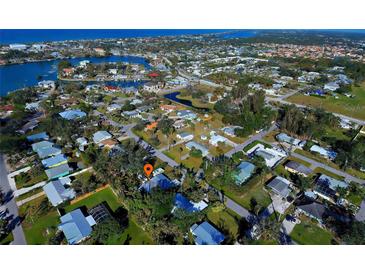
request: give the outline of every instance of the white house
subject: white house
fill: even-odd
[[[186,142],[187,141],[189,141],[193,139],[194,137],[194,135],[188,132],[183,132],[179,133],[175,136],[178,136],[176,137]]]

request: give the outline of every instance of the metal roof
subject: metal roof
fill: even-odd
[[[82,240],[90,235],[92,231],[92,229],[89,223],[79,208],[75,210],[70,212],[60,218],[61,222],[60,226],[59,224],[59,229],[62,230],[69,244],[76,244]]]

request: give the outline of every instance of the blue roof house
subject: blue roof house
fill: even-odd
[[[255,165],[252,164],[252,163],[245,161],[242,161],[238,167],[238,171],[237,174],[234,175],[236,184],[241,185],[251,177],[255,169]]]
[[[48,141],[44,140],[46,141],[43,141],[32,144],[32,148],[34,152],[38,152],[38,150],[51,147],[55,144],[52,142]]]
[[[61,181],[57,180],[50,182],[44,186],[43,185],[43,189],[52,205],[55,206],[59,205],[68,200],[75,198],[76,194],[74,190],[71,188],[65,188]]]
[[[26,137],[29,142],[44,141],[49,139],[49,135],[45,132],[40,132],[42,133],[39,133],[32,135]]]
[[[179,193],[178,192],[175,196],[175,200],[174,203],[175,207],[174,207],[173,211],[177,208],[182,209],[189,213],[201,211],[202,210],[208,206],[204,201],[202,201],[198,203],[194,203],[187,199],[186,197]]]
[[[191,225],[190,231],[193,235],[195,240],[196,245],[218,245],[222,243],[224,241],[225,237],[223,234],[209,223],[205,221],[199,225],[195,223],[192,227]]]
[[[176,186],[170,179],[163,174],[159,174],[155,176],[141,185],[140,189],[144,189],[145,191],[149,193],[154,188],[158,187],[163,190],[166,190],[172,188]]]
[[[53,156],[57,155],[62,153],[62,150],[60,148],[56,147],[44,147],[46,148],[42,148],[38,150],[37,149],[38,156],[42,159]]]
[[[71,169],[67,163],[45,170],[45,171],[49,179],[55,179],[64,176],[68,175],[70,173]]]
[[[63,118],[67,120],[73,120],[87,116],[86,115],[86,113],[78,109],[74,109],[76,110],[67,110],[59,113],[59,115]]]
[[[67,162],[67,157],[63,154],[59,154],[53,157],[48,158],[41,161],[43,166],[46,168],[50,168],[58,166],[62,164],[68,163]]]
[[[80,209],[75,209],[77,210],[71,211],[72,212],[66,214],[60,218],[61,222],[60,226],[59,224],[59,229],[63,232],[69,244],[75,244],[79,243],[90,235],[92,231],[92,228],[90,224],[87,219],[81,211]]]

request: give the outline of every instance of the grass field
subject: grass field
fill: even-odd
[[[24,216],[25,218],[22,224],[27,244],[35,245],[40,244],[47,244],[48,235],[47,230],[53,227],[57,227],[59,223],[59,216],[56,210],[54,208],[45,214],[41,216],[33,216],[33,214],[27,214],[32,207],[37,207],[47,197],[41,197],[33,200],[26,204],[22,205],[19,209],[20,216]]]
[[[216,207],[218,208],[210,208],[207,212],[207,217],[211,223],[212,223],[219,229],[226,231],[231,235],[235,237],[237,237],[238,233],[238,224],[234,216],[228,210],[221,208]]]
[[[339,99],[336,99],[332,96],[327,96],[324,98],[320,98],[312,96],[306,96],[301,94],[297,94],[292,96],[287,99],[287,101],[294,103],[305,105],[312,107],[321,107],[330,112],[340,113],[341,114],[352,117],[365,120],[365,82],[363,82],[360,87],[353,87],[352,93],[356,98],[349,98],[345,96],[339,95]]]
[[[91,208],[103,202],[106,202],[109,206],[112,211],[114,211],[118,208],[122,206],[121,202],[120,202],[111,189],[111,188],[108,187],[86,198],[79,201],[74,204],[65,207],[65,212],[69,212],[80,207],[85,206],[88,208]]]
[[[258,205],[262,208],[265,208],[272,202],[268,193],[264,188],[265,183],[272,175],[268,175],[264,178],[254,177],[250,180],[244,185],[239,188],[241,188],[239,192],[235,190],[231,187],[223,184],[223,187],[220,187],[217,181],[213,180],[210,184],[211,184],[219,190],[223,190],[224,194],[245,208],[249,210],[251,206],[251,199],[255,199]]]
[[[310,221],[302,221],[301,223],[296,225],[290,235],[291,238],[296,242],[303,245],[330,245],[333,238],[330,232],[327,231],[317,226],[317,225]]]

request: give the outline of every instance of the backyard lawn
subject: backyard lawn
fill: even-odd
[[[330,232],[327,231],[317,226],[317,225],[310,221],[302,221],[301,223],[296,225],[290,235],[291,238],[296,242],[303,245],[330,245],[333,238]]]
[[[221,186],[218,182],[214,180],[209,183],[219,190],[223,190],[224,194],[245,208],[249,210],[251,207],[251,200],[254,199],[261,208],[265,208],[272,202],[268,193],[264,188],[265,182],[272,176],[269,174],[264,178],[254,177],[245,184],[241,186],[239,191],[228,185]]]
[[[108,187],[96,193],[95,193],[90,196],[75,203],[65,207],[66,212],[69,212],[75,209],[80,207],[85,206],[89,209],[103,202],[107,202],[107,203],[112,211],[114,211],[118,208],[122,206],[121,202],[120,202],[113,192],[110,187]]]
[[[25,218],[22,224],[26,239],[27,243],[35,245],[36,244],[47,244],[47,234],[48,236],[47,230],[50,228],[54,228],[58,226],[59,222],[59,216],[56,210],[52,208],[52,210],[48,211],[47,214],[43,214],[39,216],[36,214],[25,214],[33,208],[38,207],[41,202],[48,198],[44,197],[40,197],[25,204],[20,207],[19,210],[20,216],[24,216]]]
[[[211,223],[212,223],[219,229],[229,232],[232,236],[236,237],[238,234],[238,224],[234,216],[226,209],[218,207],[209,208],[207,212],[207,217]]]
[[[325,98],[321,98],[312,96],[306,96],[301,94],[297,94],[292,96],[287,99],[290,102],[308,106],[313,107],[321,107],[330,112],[340,113],[341,114],[352,117],[365,120],[365,82],[363,82],[360,87],[353,87],[352,94],[356,97],[350,98],[342,95],[338,95],[340,99],[337,99],[332,96],[326,96]]]

